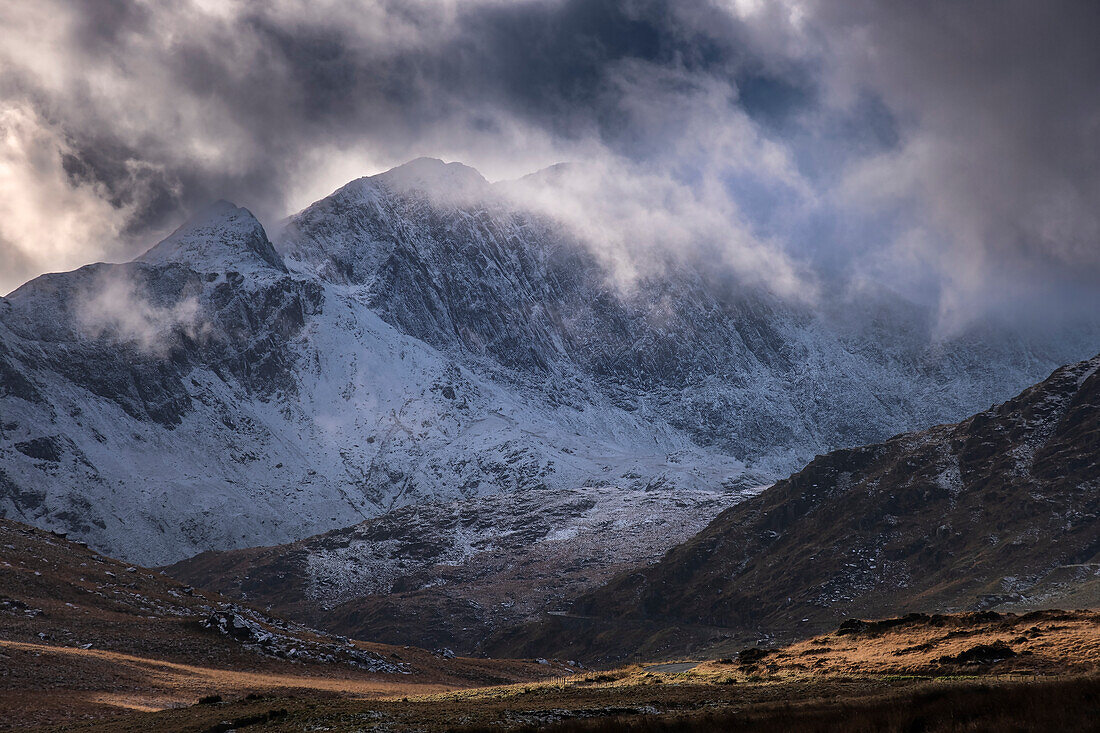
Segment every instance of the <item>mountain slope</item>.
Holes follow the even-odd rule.
[[[936,340],[931,315],[889,294],[863,295],[853,304],[832,292],[813,306],[786,301],[762,289],[745,287],[710,262],[670,263],[629,287],[619,287],[591,248],[560,225],[517,208],[505,184],[490,185],[464,166],[422,159],[377,176],[356,180],[291,218],[276,243],[292,269],[318,274],[324,280],[354,286],[373,310],[393,326],[444,351],[499,369],[537,393],[539,400],[582,406],[597,392],[618,405],[686,431],[698,444],[717,447],[771,479],[787,473],[822,450],[877,441],[900,431],[956,419],[1017,391],[1058,365],[1080,357],[1079,346],[1044,344],[986,325],[950,340]]]
[[[380,320],[356,289],[287,273],[258,225],[244,210],[219,205],[213,212],[222,229],[205,213],[144,258],[126,265],[97,265],[36,279],[0,303],[0,415],[0,510],[7,516],[68,532],[129,559],[152,564],[173,561],[202,550],[281,542],[349,525],[400,504],[521,488],[576,487],[596,477],[628,487],[660,478],[687,489],[720,484],[742,472],[739,461],[703,452],[677,430],[616,408],[596,393],[581,406],[549,402],[467,366]]]
[[[987,326],[948,341],[935,341],[928,314],[889,295],[853,303],[837,296],[814,310],[741,285],[701,263],[675,265],[626,291],[617,287],[589,246],[509,199],[506,191],[463,166],[424,159],[350,184],[289,219],[273,243],[250,213],[225,202],[215,204],[134,262],[42,276],[0,301],[0,514],[75,535],[112,554],[146,564],[169,563],[205,550],[276,544],[351,525],[401,506],[527,490],[660,486],[686,493],[762,486],[819,452],[958,417],[1005,396],[1078,353],[1080,338],[1031,338]]]
[[[552,620],[499,643],[497,650],[529,644],[549,652],[591,653],[612,657],[662,648],[666,651],[732,636],[740,641],[799,636],[836,625],[842,617],[918,611],[1091,606],[1100,600],[1100,357],[1062,368],[1015,398],[960,423],[895,437],[884,443],[822,455],[790,478],[719,515],[706,529],[650,567],[621,577],[574,603],[576,620]],[[601,632],[613,625],[621,629],[615,637]]]
[[[399,508],[351,528],[330,532],[285,546],[204,553],[166,568],[171,576],[270,608],[285,617],[299,619],[330,630],[388,643],[451,648],[461,653],[472,653],[492,632],[565,608],[567,600],[610,579],[615,573],[657,561],[666,549],[692,536],[715,514],[743,497],[721,492],[685,492],[654,486],[639,491],[617,487],[587,487],[570,490],[526,490],[447,503]]]

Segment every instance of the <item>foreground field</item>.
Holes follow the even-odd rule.
[[[236,699],[251,695],[335,695],[349,700],[433,693],[468,687],[479,680],[536,679],[539,671],[534,664],[473,660],[452,660],[451,664],[441,664],[423,650],[412,650],[403,657],[415,665],[415,672],[399,676],[366,673],[334,666],[321,668],[270,664],[263,668],[234,669],[184,664],[114,652],[0,641],[0,662],[6,669],[4,690],[0,692],[0,727],[22,728],[109,719],[129,711],[154,711],[188,706],[210,695]]]
[[[194,704],[199,698],[219,694],[231,699],[251,694],[287,694],[296,690],[354,698],[417,694],[553,677],[573,671],[564,665],[526,661],[464,659],[450,653],[361,642],[327,634],[180,583],[164,575],[107,558],[65,538],[11,521],[0,520],[0,728],[24,728],[107,720],[134,710],[158,710]]]
[[[540,730],[575,731],[781,731],[1092,731],[1100,708],[1100,615],[1092,612],[1045,611],[1022,615],[972,614],[949,616],[911,616],[874,622],[850,621],[833,633],[776,650],[745,649],[736,658],[641,665],[560,677],[539,682],[439,691],[412,684],[390,690],[301,680],[226,675],[206,681],[224,683],[223,701],[118,717],[106,723],[71,728],[92,731],[226,731],[231,729],[360,731],[365,730],[410,731]],[[249,682],[258,686],[250,693],[242,693]]]
[[[412,697],[353,700],[334,694],[303,693],[248,697],[232,701],[121,717],[103,724],[70,728],[82,731],[226,731],[230,730],[425,731],[533,730],[570,731],[978,731],[1094,731],[1100,707],[1100,680],[1093,676],[1026,680],[1018,677],[964,678],[846,678],[760,679],[732,685],[688,676],[665,680],[644,673],[608,683],[600,676],[557,684],[539,684]]]

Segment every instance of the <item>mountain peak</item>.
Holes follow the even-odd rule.
[[[426,157],[420,157],[375,176],[370,177],[369,180],[381,183],[395,192],[405,193],[416,191],[428,194],[435,198],[441,197],[464,197],[485,192],[489,186],[488,182],[476,169],[458,162],[448,163],[438,159]]]
[[[263,227],[250,211],[225,200],[218,200],[201,209],[170,235],[139,257],[138,261],[154,264],[181,263],[207,271],[235,269],[272,268],[286,272],[285,265],[269,240]]]

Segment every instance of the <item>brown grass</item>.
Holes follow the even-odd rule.
[[[1055,674],[1100,672],[1100,613],[1089,611],[1041,611],[1024,614],[962,614],[946,616],[914,616],[871,624],[863,632],[844,634],[835,632],[792,644],[761,660],[760,665],[774,671],[778,670],[836,674],[945,674],[995,671],[999,673]],[[988,667],[952,663],[951,658],[966,659],[966,653],[978,647],[1000,645],[1011,649],[1012,658]]]
[[[387,696],[425,694],[453,689],[455,686],[401,676],[369,676],[337,668],[322,674],[308,668],[295,670],[289,665],[285,671],[238,671],[160,660],[104,650],[50,646],[45,644],[0,641],[0,655],[5,666],[11,665],[12,675],[8,675],[12,686],[0,691],[0,728],[72,722],[132,711],[154,711],[193,705],[202,696],[218,694],[232,699],[250,694],[286,694],[289,691],[337,694],[348,698],[374,698]],[[10,679],[18,670],[33,672],[35,680],[24,683]]]
[[[688,715],[619,717],[590,721],[570,721],[547,726],[528,725],[513,729],[521,733],[538,730],[553,733],[708,733],[712,731],[758,733],[975,733],[982,731],[1005,733],[1016,731],[1058,731],[1062,733],[1096,732],[1100,710],[1100,678],[1022,683],[937,684],[865,700],[768,705],[735,712],[728,711]],[[493,728],[471,727],[464,730],[470,733]]]
[[[199,624],[212,607],[224,607],[228,601],[216,594],[188,588],[167,576],[110,559],[50,533],[0,518],[0,719],[0,728],[59,724],[189,705],[204,695],[221,694],[230,699],[252,693],[271,694],[295,690],[354,698],[417,694],[524,680],[535,680],[562,673],[562,669],[521,660],[446,659],[421,649],[357,642],[353,645],[405,666],[411,674],[372,674],[345,664],[275,658]],[[285,627],[282,632],[308,643],[322,642],[345,649],[348,642],[324,636],[307,628]]]
[[[150,714],[138,713],[89,727],[74,727],[82,731],[214,731],[227,724],[237,729],[253,725],[265,731],[327,730],[335,732],[368,730],[376,726],[389,731],[466,732],[493,730],[578,732],[635,731],[641,733],[687,731],[819,731],[823,733],[886,731],[939,733],[973,731],[1094,730],[1095,717],[1100,708],[1100,679],[1095,676],[1024,681],[1004,678],[919,680],[915,679],[767,679],[724,687],[676,677],[663,684],[636,674],[624,680],[592,686],[542,684],[408,698],[352,699],[329,695],[297,692],[270,697],[253,697]]]

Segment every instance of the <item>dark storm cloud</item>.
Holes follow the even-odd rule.
[[[738,74],[759,81],[761,108],[775,108],[776,99],[748,66],[736,22],[730,15],[703,3],[567,1],[461,5],[447,28],[423,27],[423,15],[432,12],[431,5],[387,7],[383,19],[400,14],[424,35],[405,45],[360,44],[356,25],[294,23],[265,13],[261,4],[227,22],[201,17],[178,29],[155,58],[143,58],[142,51],[127,52],[128,37],[153,31],[159,20],[123,1],[77,4],[74,28],[77,45],[126,70],[151,61],[163,70],[166,89],[147,89],[150,95],[172,94],[185,103],[204,105],[223,114],[248,134],[257,153],[245,171],[208,171],[216,180],[204,181],[180,159],[170,167],[183,188],[181,204],[192,204],[192,189],[230,187],[265,200],[278,192],[277,175],[292,165],[297,150],[324,140],[346,140],[364,136],[402,147],[412,147],[425,131],[480,108],[490,111],[481,122],[491,129],[493,118],[504,112],[568,138],[595,134],[610,144],[641,148],[623,103],[632,90],[610,84],[609,67],[631,61],[683,71],[666,93],[690,93],[696,75],[714,76],[729,82],[733,104]],[[117,198],[125,198],[131,182],[125,163],[144,155],[156,163],[171,156],[171,140],[111,139],[111,121],[102,118],[93,99],[78,99],[75,109],[64,110],[61,120],[77,152],[72,156]]]
[[[835,2],[819,5],[815,17],[833,32],[827,47],[836,86],[873,90],[902,122],[900,143],[886,154],[868,159],[852,178],[852,195],[874,209],[891,196],[912,198],[918,205],[907,212],[914,228],[927,227],[926,257],[941,258],[953,288],[982,292],[981,281],[991,282],[1009,297],[1024,295],[1029,287],[1052,282],[1095,290],[1100,280],[1100,96],[1096,91],[1100,76],[1100,5],[1093,3],[984,2],[909,3]],[[958,307],[973,305],[962,295]]]
[[[727,227],[742,248],[730,258],[755,264],[790,254],[838,276],[873,279],[935,299],[948,316],[1003,301],[1004,292],[1056,302],[1059,289],[1089,299],[1100,289],[1100,98],[1099,5],[1085,3],[975,2],[890,3],[867,0],[537,0],[260,2],[199,0],[174,5],[102,0],[79,3],[42,1],[0,8],[0,131],[17,143],[0,150],[9,173],[0,193],[18,213],[4,218],[0,259],[24,275],[101,256],[124,256],[176,223],[183,212],[218,197],[231,198],[272,219],[349,179],[424,153],[463,160],[498,176],[522,173],[562,159],[596,160],[602,176],[581,181],[587,197],[611,182],[619,196],[659,191],[633,208],[608,205],[614,216],[586,228],[605,232],[629,225],[627,218],[668,200],[660,240],[678,248],[694,237],[717,237]],[[47,222],[47,212],[63,205],[72,216]],[[558,202],[577,220],[578,198]]]
[[[799,101],[794,85],[768,66],[743,24],[727,11],[700,0],[570,0],[563,2],[407,2],[303,4],[227,3],[143,4],[114,0],[83,3],[45,3],[2,11],[13,44],[0,69],[8,104],[39,125],[42,146],[55,145],[64,179],[75,192],[109,207],[99,212],[101,237],[121,239],[120,251],[100,243],[98,253],[120,255],[168,228],[185,211],[216,197],[234,198],[270,218],[304,202],[294,199],[294,185],[343,151],[367,149],[367,157],[390,165],[425,152],[471,158],[473,163],[510,160],[509,172],[526,172],[584,147],[641,161],[671,147],[669,140],[690,124],[701,101],[710,115],[743,111],[737,84],[753,82],[750,108],[776,118]],[[45,17],[62,19],[42,28]],[[671,162],[691,168],[692,160]]]

